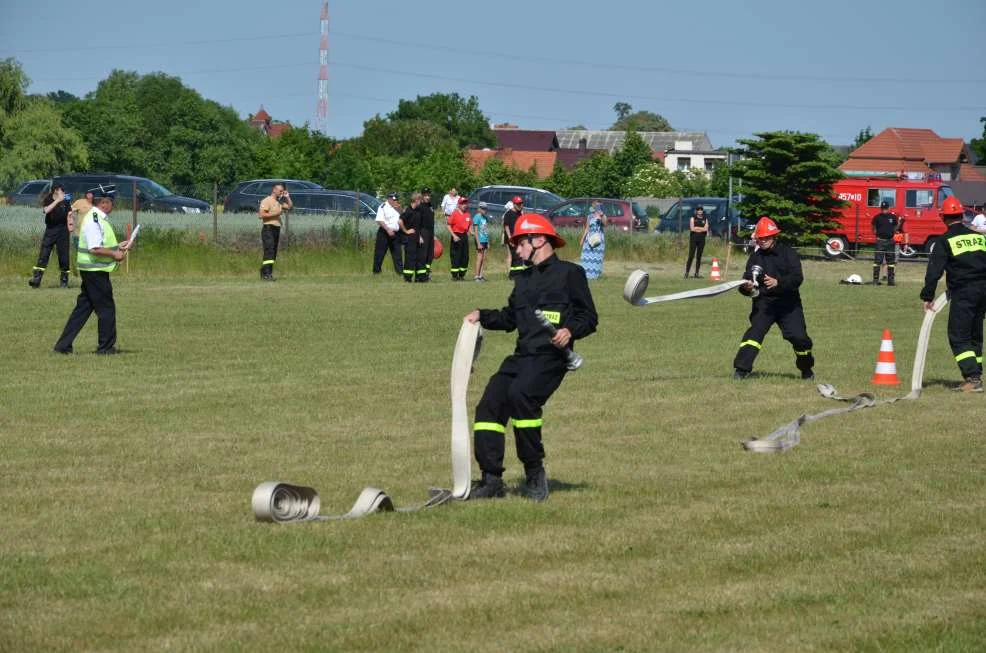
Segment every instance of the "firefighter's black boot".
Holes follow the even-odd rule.
[[[526,471],[525,496],[536,502],[541,502],[547,500],[549,493],[549,486],[544,466]]]
[[[33,271],[33,275],[28,283],[30,287],[35,288],[39,288],[41,283],[42,278],[44,273],[44,270],[36,268]]]
[[[269,281],[274,281],[275,279],[272,274],[273,266],[272,264],[264,264],[261,269],[261,276],[262,280]]]
[[[887,286],[895,286],[895,266],[888,266],[887,279]]]
[[[66,271],[61,272],[59,286],[61,288],[68,288],[69,277],[69,273]]]
[[[872,284],[876,286],[881,285],[880,278],[880,265],[873,265],[873,279]]]
[[[501,477],[491,473],[483,472],[481,480],[470,493],[470,498],[473,499],[499,498],[505,496],[505,486]]]

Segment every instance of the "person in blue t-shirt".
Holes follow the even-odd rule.
[[[485,262],[486,254],[489,248],[489,242],[487,208],[486,202],[479,202],[478,207],[478,212],[472,217],[472,234],[476,243],[477,251],[477,256],[474,280],[480,282],[486,281],[483,275],[483,269]]]

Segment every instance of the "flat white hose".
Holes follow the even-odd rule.
[[[479,352],[481,340],[480,324],[463,320],[454,352],[451,371],[452,426],[451,437],[453,489],[429,488],[429,499],[422,503],[396,508],[390,496],[382,490],[374,487],[365,487],[348,513],[336,515],[320,515],[320,499],[318,491],[314,488],[275,481],[262,483],[253,491],[251,505],[257,521],[280,523],[353,519],[377,512],[408,512],[441,505],[451,500],[467,500],[470,492],[472,456],[470,426],[466,403],[469,380],[475,358]]]
[[[905,396],[879,400],[871,393],[861,393],[850,398],[842,397],[831,384],[817,384],[817,390],[823,397],[848,403],[846,407],[834,408],[813,415],[803,414],[793,421],[780,427],[770,434],[762,438],[754,438],[741,442],[745,450],[761,453],[776,453],[785,451],[797,445],[800,441],[800,426],[830,416],[904,400],[915,400],[919,398],[923,385],[923,376],[931,331],[935,318],[948,302],[947,293],[942,293],[935,299],[930,310],[925,312],[919,335],[912,372],[910,393]]]

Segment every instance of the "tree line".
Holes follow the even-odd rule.
[[[739,142],[733,166],[718,166],[710,176],[702,170],[668,171],[635,131],[672,130],[664,117],[620,102],[613,106],[618,118],[611,128],[627,131],[623,147],[614,153],[597,151],[567,171],[558,163],[544,180],[537,170],[520,170],[492,157],[476,172],[462,154],[467,147],[494,147],[496,139],[476,98],[441,93],[400,100],[393,112],[368,118],[359,137],[337,141],[304,125],[295,127],[273,140],[248,124],[234,109],[205,98],[173,76],[162,73],[144,74],[115,70],[82,98],[60,91],[43,96],[27,94],[29,79],[15,59],[0,60],[0,191],[28,179],[49,177],[68,172],[95,171],[148,177],[184,194],[211,201],[214,183],[225,191],[241,180],[256,178],[310,179],[327,188],[360,190],[379,195],[391,190],[405,191],[426,186],[440,190],[454,186],[465,192],[492,183],[542,187],[564,197],[590,196],[629,197],[726,196],[729,176],[743,179],[744,211],[747,215],[773,214],[802,243],[818,240],[819,228],[838,206],[829,193],[842,158],[815,134],[783,131],[760,133]],[[986,159],[986,117],[982,118],[985,135],[971,144],[978,157]],[[856,139],[863,142],[872,135],[867,126]]]

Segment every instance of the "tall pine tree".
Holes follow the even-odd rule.
[[[823,229],[830,227],[841,203],[832,193],[832,185],[843,176],[837,169],[838,157],[831,147],[814,134],[786,131],[756,133],[754,139],[742,139],[738,142],[745,147],[739,151],[743,158],[733,166],[733,175],[742,178],[744,196],[740,210],[752,221],[763,215],[772,217],[782,229],[781,238],[796,245],[817,245],[824,241]]]

